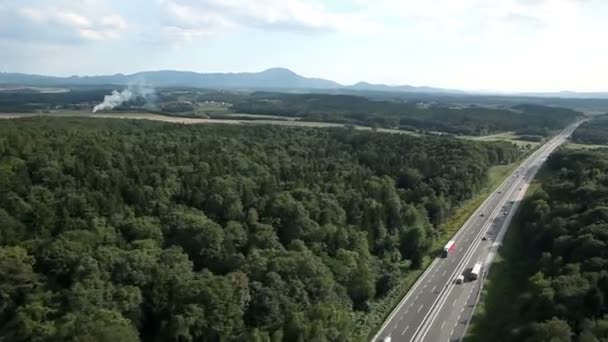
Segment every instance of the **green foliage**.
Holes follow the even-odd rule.
[[[340,129],[309,129],[266,126],[180,125],[138,121],[83,119],[35,118],[5,121],[0,129],[0,334],[8,341],[351,341],[356,317],[366,313],[373,301],[385,295],[427,255],[441,223],[460,204],[482,188],[489,166],[511,163],[521,155],[516,146],[505,143],[484,143],[436,137],[423,138]],[[565,280],[559,295],[578,295]],[[600,248],[594,241],[588,241],[589,247]]]
[[[232,106],[234,112],[293,117],[301,117],[305,120],[314,121],[324,121],[364,125],[374,127],[399,128],[407,130],[434,131],[465,135],[485,135],[498,132],[513,131],[529,136],[546,136],[551,132],[563,127],[582,114],[569,109],[527,104],[517,105],[509,109],[499,109],[477,106],[466,106],[459,108],[435,104],[420,106],[416,101],[380,101],[352,95],[295,94],[264,93],[260,92],[243,98]]]
[[[608,115],[602,115],[581,124],[572,135],[572,141],[578,143],[589,144],[608,145]]]
[[[531,270],[523,292],[516,301],[518,314],[510,340],[549,341],[600,341],[606,338],[606,323],[608,287],[608,207],[608,150],[580,151],[561,150],[550,157],[541,179],[542,188],[524,202],[521,214],[522,234],[526,238],[521,240],[523,245],[517,258],[523,260],[510,262],[526,262]]]

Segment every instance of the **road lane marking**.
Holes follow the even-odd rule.
[[[434,293],[435,291],[437,286],[436,285],[432,288],[431,292]]]
[[[417,311],[419,313],[422,309],[424,306],[424,304],[421,304],[421,305]]]
[[[407,326],[406,327],[402,332],[401,335],[404,335],[407,330],[409,329],[409,325]]]
[[[455,306],[458,300],[459,299],[455,299],[452,306]]]
[[[424,340],[432,325],[449,295],[454,288],[455,287],[450,287],[444,295],[442,301],[440,301],[439,306],[435,307],[438,301],[442,296],[439,297],[431,306],[431,310],[427,313],[423,319],[423,323],[417,328],[414,337],[417,340]],[[457,273],[459,269],[464,270],[465,266],[475,254],[480,244],[480,240],[475,239],[474,243],[466,250],[465,254],[452,273],[451,277]],[[477,233],[476,238],[487,232],[491,224],[491,220],[488,219]],[[496,216],[500,208],[497,204],[491,212],[489,218]],[[507,199],[503,198],[504,199],[499,199],[498,204],[502,201]],[[420,338],[417,337],[419,332],[422,334]],[[426,320],[430,317],[429,321]]]
[[[443,274],[442,272],[442,277],[445,276],[445,275],[447,271],[448,270],[444,270]]]
[[[441,330],[443,330],[444,326],[446,322],[447,321],[443,321],[441,325],[440,331]]]

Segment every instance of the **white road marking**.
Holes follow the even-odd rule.
[[[404,335],[407,330],[409,329],[409,325],[402,331],[401,335]]]
[[[458,299],[455,299],[452,306],[455,306],[457,302]]]
[[[442,274],[442,276],[446,276],[445,275],[447,271],[446,269]]]
[[[422,304],[417,311],[419,313],[422,309],[424,306],[424,304]]]
[[[446,322],[444,320],[441,325],[441,329],[440,327],[441,331],[443,329]]]
[[[431,292],[433,292],[434,293],[436,289],[437,286],[436,285],[432,288]]]

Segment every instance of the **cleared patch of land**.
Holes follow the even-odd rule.
[[[241,113],[231,113],[223,115],[224,117],[239,118],[265,119],[279,120],[284,121],[293,121],[302,119],[299,117],[288,117],[272,115],[251,114]]]
[[[8,92],[15,93],[13,92],[22,93],[66,93],[71,91],[67,88],[45,87],[33,87],[11,86],[0,87],[0,92]]]
[[[508,141],[516,144],[520,146],[529,146],[534,147],[538,146],[541,142],[533,141],[522,140],[519,135],[514,132],[504,132],[490,135],[480,136],[458,136],[461,138],[479,141]]]
[[[51,111],[48,113],[10,113],[4,114],[0,113],[0,118],[9,119],[24,117],[41,116],[47,115],[58,116],[77,116],[106,118],[129,119],[139,119],[188,124],[211,124],[215,123],[226,124],[266,124],[290,126],[311,127],[344,127],[347,125],[336,123],[289,120],[259,119],[261,120],[217,119],[194,118],[171,116],[139,112],[96,113],[80,111],[63,111]],[[410,131],[392,129],[378,128],[377,132],[393,133],[413,135],[420,135]],[[373,128],[365,126],[349,125],[356,129],[367,130],[372,130]]]
[[[569,143],[565,144],[565,148],[574,150],[591,149],[604,148],[608,148],[608,145],[594,144],[587,144],[577,143],[567,142]]]

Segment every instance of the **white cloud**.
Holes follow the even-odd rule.
[[[0,7],[0,38],[23,41],[60,42],[75,42],[92,40],[96,41],[103,40],[118,39],[129,28],[126,20],[121,16],[115,13],[98,13],[95,8],[87,10],[82,6],[72,6],[65,2],[56,2],[50,5],[45,3],[29,2],[29,6],[21,6],[17,3],[9,4]]]
[[[314,0],[210,0],[203,1],[183,0],[167,0],[160,3],[166,15],[165,20],[166,29],[174,33],[183,32],[186,37],[201,36],[242,28],[254,28],[262,30],[279,31],[320,32],[360,32],[372,26],[358,13],[333,12],[324,7],[320,1]]]
[[[119,15],[115,14],[110,14],[112,15],[107,15],[102,17],[100,21],[100,24],[105,27],[115,30],[125,30],[129,27],[125,19]]]

